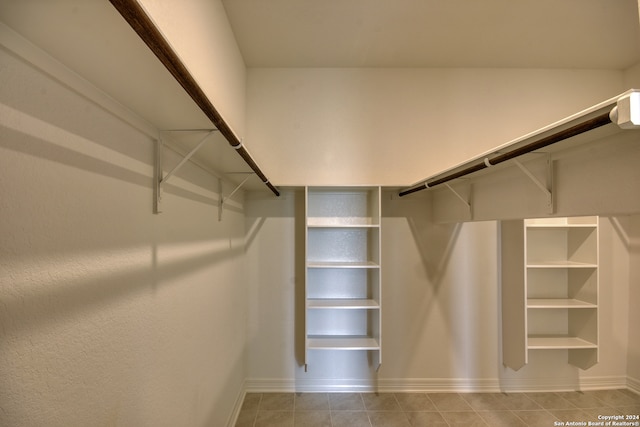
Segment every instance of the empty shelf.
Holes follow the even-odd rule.
[[[308,228],[380,228],[380,224],[375,224],[368,222],[363,222],[343,223],[345,222],[326,220],[328,221],[310,221],[306,224]]]
[[[380,346],[377,340],[371,337],[361,336],[310,336],[308,339],[308,349],[325,350],[379,350]]]
[[[574,299],[527,299],[527,308],[540,308],[542,309],[547,308],[597,308],[598,305]]]
[[[527,263],[526,267],[529,268],[597,268],[597,264],[591,263],[579,262],[567,260],[548,260],[544,261],[531,261]]]
[[[591,348],[596,349],[597,345],[593,343],[577,337],[557,336],[530,336],[527,341],[529,349],[589,349]]]
[[[308,268],[379,268],[379,264],[372,261],[364,262],[348,262],[330,261],[326,262],[322,261],[310,261],[307,265]]]
[[[546,224],[538,223],[540,224],[527,224],[525,228],[548,229],[562,229],[585,228],[589,228],[595,229],[599,226],[594,223],[586,223],[582,224],[578,223],[568,224],[564,223],[550,224],[552,223]]]
[[[380,307],[380,304],[376,301],[372,299],[308,299],[308,308],[313,309],[376,309]]]

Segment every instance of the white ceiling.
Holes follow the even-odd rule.
[[[623,69],[640,61],[640,34],[638,28],[638,0],[267,0],[222,0],[247,66],[252,67],[499,67]]]

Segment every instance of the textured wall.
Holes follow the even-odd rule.
[[[231,202],[222,222],[217,222],[217,181],[201,170],[188,165],[165,191],[164,214],[152,215],[152,164],[154,153],[152,139],[75,92],[2,50],[0,54],[0,219],[0,426],[220,426],[226,424],[243,390],[244,372],[246,297],[243,272],[244,216],[240,202]],[[167,162],[177,161],[167,152]]]
[[[367,387],[377,387],[384,390],[482,390],[502,388],[509,390],[623,386],[627,375],[637,369],[637,357],[630,357],[627,365],[628,332],[633,333],[628,320],[636,304],[629,300],[629,253],[612,220],[603,217],[601,231],[601,342],[600,363],[586,372],[567,364],[567,353],[563,351],[531,354],[529,365],[516,372],[502,366],[501,354],[498,233],[496,221],[455,224],[436,224],[430,220],[429,198],[397,198],[390,192],[384,192],[382,210],[382,269],[383,363],[378,373],[374,372],[365,352],[350,353],[325,351],[313,353],[308,368],[304,373],[304,193],[299,191],[285,194],[283,200],[276,203],[252,194],[246,198],[248,240],[247,253],[250,275],[249,356],[247,368],[249,389],[283,389],[296,387],[310,390]]]

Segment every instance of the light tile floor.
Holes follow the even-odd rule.
[[[602,421],[598,416],[640,416],[640,395],[624,389],[578,392],[502,393],[247,393],[235,427],[297,426],[312,427],[362,427],[439,426],[446,427],[463,426],[467,427],[482,426],[499,427],[552,426],[571,425],[570,422],[593,422]],[[620,420],[635,423],[629,425],[640,425],[640,419]]]

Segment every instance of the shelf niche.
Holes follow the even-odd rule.
[[[374,363],[377,369],[381,363],[381,280],[380,263],[381,241],[380,218],[380,187],[305,187],[305,370],[308,366],[310,353],[317,350],[350,351],[369,351],[374,353]]]
[[[568,363],[587,370],[598,362],[598,243],[598,217],[547,218],[501,221],[501,274],[503,361],[504,365],[516,370],[527,364],[529,351],[568,351]]]

